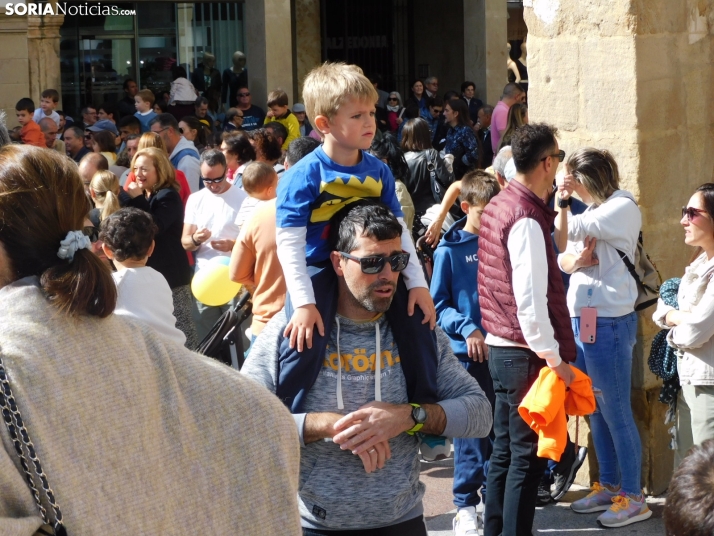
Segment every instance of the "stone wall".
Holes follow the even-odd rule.
[[[297,99],[301,102],[302,94],[302,85],[305,77],[310,70],[320,64],[322,59],[321,23],[320,0],[295,0],[295,19],[297,70],[298,94]]]
[[[29,61],[27,31],[27,19],[23,17],[6,17],[3,9],[0,15],[0,60],[0,109],[7,114],[7,126],[11,128],[18,125],[15,114],[15,105],[20,99],[29,95],[28,91],[30,83],[29,78]]]
[[[714,163],[712,120],[712,29],[714,25],[714,0],[589,0],[581,2],[568,2],[557,0],[524,0],[525,18],[529,31],[529,114],[532,121],[546,121],[559,127],[561,146],[567,153],[585,145],[611,150],[620,166],[622,185],[637,197],[642,211],[644,245],[665,279],[681,275],[692,252],[683,244],[683,232],[679,224],[680,208],[699,184],[711,181]],[[658,493],[666,488],[671,474],[672,454],[667,448],[668,438],[663,424],[664,406],[657,401],[659,381],[648,371],[646,363],[652,336],[657,332],[648,309],[641,317],[633,370],[633,406],[643,442],[643,483],[649,492]]]

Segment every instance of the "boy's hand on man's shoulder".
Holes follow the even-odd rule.
[[[312,336],[316,325],[320,336],[324,336],[324,325],[320,314],[315,305],[316,304],[306,304],[306,305],[296,308],[290,320],[283,333],[283,337],[289,337],[290,341],[289,345],[291,349],[297,347],[298,352],[302,352],[304,347],[312,348]]]
[[[411,316],[414,314],[415,305],[418,305],[425,315],[422,324],[429,323],[430,329],[434,330],[436,323],[436,312],[432,296],[431,296],[428,288],[420,287],[416,287],[409,290],[408,301],[408,315]]]

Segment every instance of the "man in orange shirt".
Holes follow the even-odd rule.
[[[46,148],[46,144],[45,137],[41,130],[39,125],[33,120],[33,115],[35,108],[34,102],[29,98],[22,98],[16,105],[16,113],[17,119],[22,128],[20,132],[22,143],[39,147]]]

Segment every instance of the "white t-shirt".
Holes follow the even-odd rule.
[[[176,328],[176,320],[173,314],[174,310],[172,292],[165,278],[157,271],[150,267],[141,267],[139,268],[128,268],[117,271],[112,276],[117,286],[118,296],[115,314],[134,318],[153,328],[164,338],[175,342],[180,345],[184,345],[186,338],[183,332]]]
[[[50,118],[55,121],[55,122],[59,128],[60,122],[60,117],[58,113],[54,111],[49,115],[45,115],[44,111],[40,108],[36,108],[33,115],[33,119],[37,124],[42,119],[46,117]]]
[[[261,200],[248,196],[237,215],[235,219],[235,224],[239,229],[243,227],[253,216],[258,208],[266,202],[266,201]]]
[[[240,228],[236,223],[236,219],[242,206],[247,198],[247,194],[239,188],[231,186],[227,191],[221,194],[213,194],[207,187],[190,195],[186,203],[184,223],[196,225],[197,229],[207,228],[211,233],[211,238],[200,246],[196,253],[197,269],[201,269],[203,265],[211,259],[218,256],[225,256],[230,257],[230,252],[221,252],[212,248],[210,241],[226,239],[235,240],[238,236]]]

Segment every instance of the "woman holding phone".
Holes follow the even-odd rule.
[[[566,162],[565,188],[576,192],[589,206],[582,214],[571,217],[568,223],[568,242],[566,250],[558,258],[562,271],[571,274],[567,300],[577,347],[576,366],[591,377],[598,407],[590,419],[593,441],[600,469],[600,482],[594,483],[588,496],[572,503],[571,508],[578,513],[605,512],[597,519],[605,527],[619,527],[649,518],[651,514],[641,490],[641,442],[633,416],[630,402],[632,357],[637,331],[637,318],[634,307],[638,292],[637,283],[630,274],[622,255],[634,263],[641,223],[641,213],[632,194],[619,188],[618,165],[609,152],[586,147],[573,153]],[[567,210],[567,202],[560,201],[561,210]]]
[[[699,187],[682,210],[681,224],[684,228],[684,244],[696,247],[692,262],[685,270],[678,291],[678,310],[668,306],[660,299],[652,319],[662,328],[669,329],[667,340],[668,344],[678,349],[681,356],[676,364],[681,387],[677,398],[675,468],[693,445],[701,445],[704,441],[714,438],[714,285],[712,281],[714,272],[714,184],[708,183]]]

